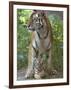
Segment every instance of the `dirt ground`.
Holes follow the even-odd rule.
[[[24,77],[26,73],[26,69],[22,68],[23,69],[17,70],[17,79],[18,81],[22,81],[26,79]],[[44,79],[48,79],[59,78],[63,78],[63,73],[61,72],[57,72],[57,74],[55,75],[48,76]],[[29,80],[28,78],[27,80]],[[34,78],[33,77],[33,79],[34,79]]]

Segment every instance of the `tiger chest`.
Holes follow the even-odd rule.
[[[44,40],[45,39],[41,40],[40,39],[40,43],[39,47],[41,51],[41,52],[45,52],[50,48],[51,44],[50,38],[48,36],[48,38]]]

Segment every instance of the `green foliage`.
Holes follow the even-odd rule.
[[[31,39],[31,34],[32,33],[28,32],[26,25],[27,27],[27,22],[28,22],[30,14],[32,13],[32,10],[30,10],[18,9],[17,12],[17,65],[18,69],[21,69],[22,67],[26,68],[28,59],[28,47],[30,43]],[[52,27],[53,31],[52,29],[53,39],[53,44],[52,59],[52,63],[55,69],[58,71],[62,72],[63,68],[63,23],[61,19],[60,20],[59,16],[52,14],[53,15],[49,15],[49,19],[51,23]]]
[[[20,25],[18,24],[25,25],[26,25],[28,21],[28,19],[32,11],[33,10],[29,10],[19,9],[17,11],[17,24]]]
[[[26,67],[27,65],[28,56],[27,58],[28,54],[28,46],[30,43],[31,38],[31,34],[32,33],[28,32],[27,28],[27,24],[29,16],[31,12],[30,10],[26,10],[18,9],[17,12],[17,65],[18,69],[23,68],[21,67]]]
[[[51,22],[52,27],[53,41],[53,49],[52,53],[53,51],[52,56],[52,60],[53,58],[52,63],[56,70],[62,72],[63,70],[63,24],[62,20],[60,20],[59,16],[55,15],[50,15],[49,18]]]

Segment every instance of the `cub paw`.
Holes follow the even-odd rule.
[[[49,69],[48,70],[48,74],[51,75],[57,75],[57,70],[51,68]]]
[[[41,79],[40,75],[36,74],[34,76],[35,79]]]

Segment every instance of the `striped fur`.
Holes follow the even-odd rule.
[[[52,28],[50,23],[46,15],[46,12],[44,11],[36,10],[35,9],[30,17],[28,24],[28,30],[32,31],[32,38],[31,43],[29,47],[28,62],[28,70],[27,70],[25,78],[32,77],[37,78],[35,79],[39,79],[45,76],[48,69],[49,68],[51,68],[51,52],[52,48],[51,50],[52,44]]]

